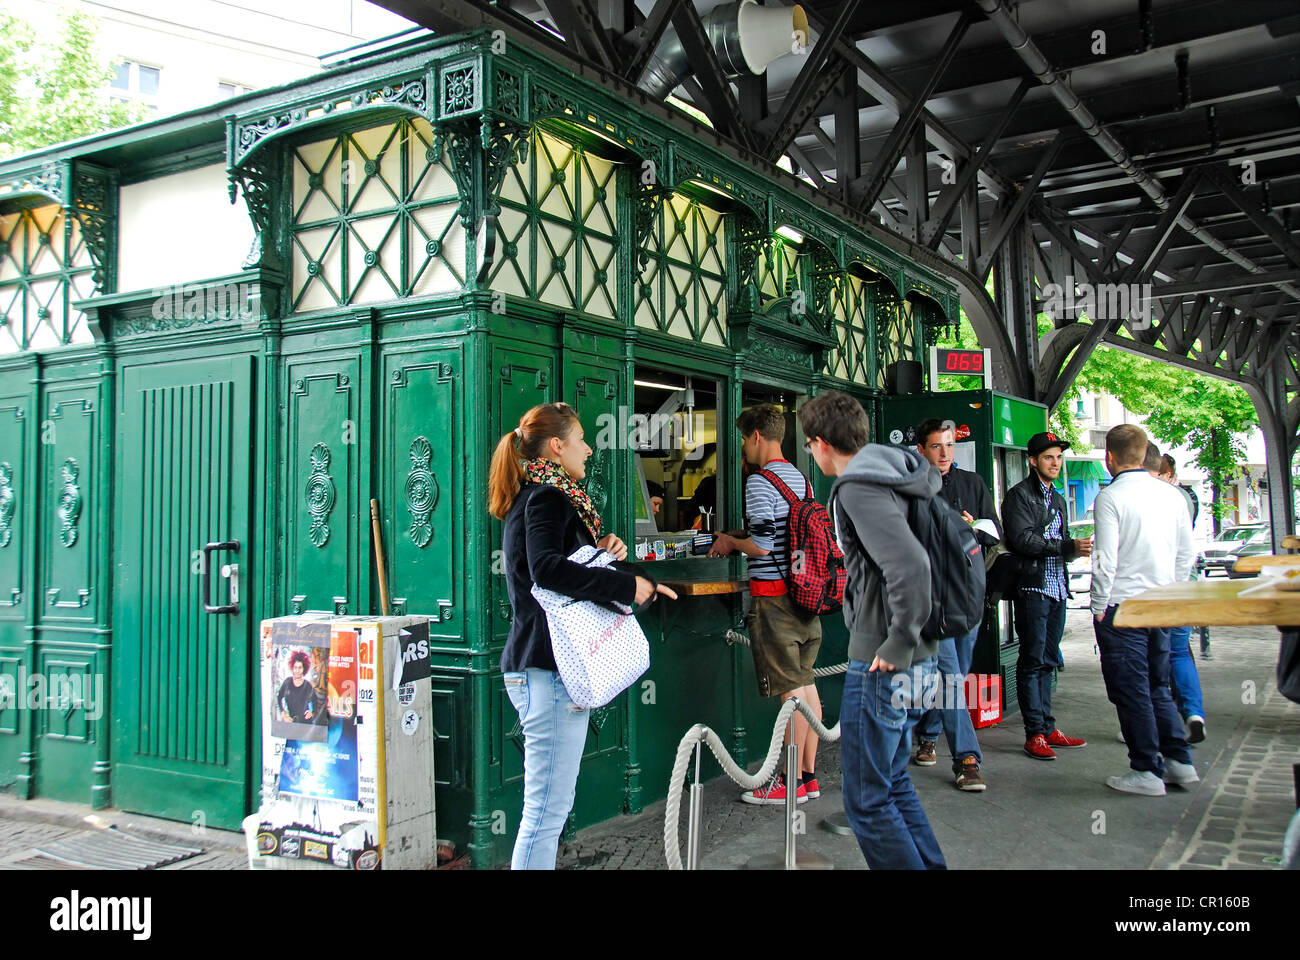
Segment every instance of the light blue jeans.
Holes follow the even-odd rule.
[[[515,870],[554,870],[560,835],[574,802],[577,779],[587,733],[588,711],[573,704],[558,672],[529,668],[523,672],[510,672],[503,675],[506,692],[519,715],[524,736],[524,803],[520,826],[513,851],[511,867]]]
[[[982,754],[965,699],[965,678],[969,674],[973,651],[980,629],[978,625],[962,637],[942,639],[939,643],[937,659],[938,669],[944,680],[939,692],[945,699],[940,706],[926,711],[916,727],[916,738],[936,742],[941,728],[945,735],[951,755],[953,772],[960,772],[964,758],[973,757],[982,764]],[[945,700],[950,691],[956,701],[950,705]],[[957,680],[954,686],[949,676]]]

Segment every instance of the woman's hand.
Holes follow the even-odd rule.
[[[638,607],[656,593],[664,595],[672,599],[678,599],[678,595],[671,589],[662,584],[654,584],[645,577],[636,576],[636,586],[635,603]]]
[[[627,555],[627,548],[625,543],[619,538],[612,534],[607,534],[596,543],[597,547],[606,551],[613,555],[616,561],[621,561],[625,559]]]

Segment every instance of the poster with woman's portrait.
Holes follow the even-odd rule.
[[[274,736],[291,740],[310,742],[324,742],[328,737],[327,679],[330,639],[329,624],[300,624],[296,630],[272,631],[272,689],[275,693],[271,706],[271,731]]]

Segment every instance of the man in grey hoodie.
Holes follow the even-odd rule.
[[[908,775],[911,731],[937,693],[937,643],[920,637],[931,610],[929,558],[907,523],[908,498],[931,497],[943,486],[938,470],[913,450],[869,443],[870,423],[859,402],[833,389],[810,399],[798,412],[807,448],[824,474],[838,477],[830,494],[830,512],[846,562],[848,578],[842,610],[849,633],[849,663],[842,697],[840,723],[845,812],[870,869],[946,869],[946,863]]]

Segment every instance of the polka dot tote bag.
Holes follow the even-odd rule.
[[[615,603],[603,604],[574,598],[533,585],[530,591],[546,614],[554,656],[562,680],[571,699],[578,707],[593,708],[603,706],[634,683],[649,668],[649,648],[647,640],[631,608]],[[586,544],[567,559],[585,566],[607,566],[614,558],[606,551]]]

